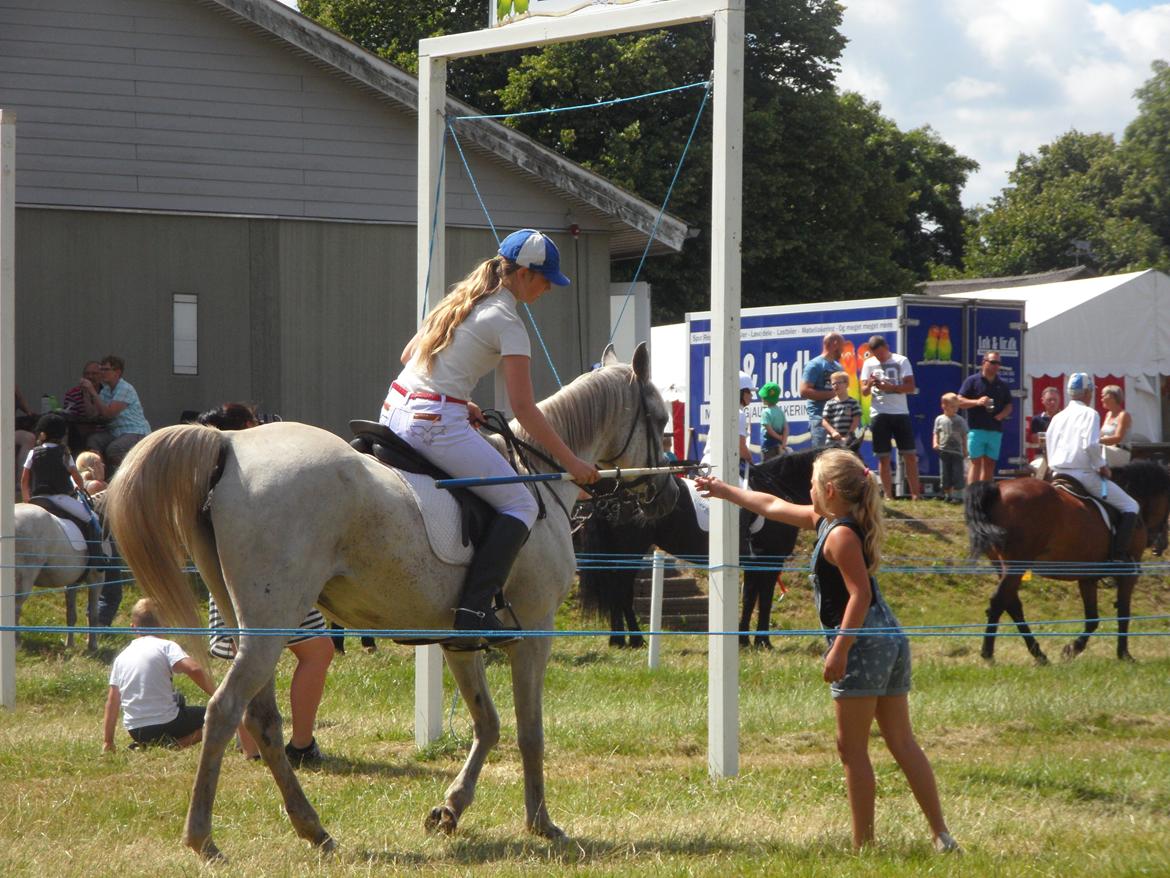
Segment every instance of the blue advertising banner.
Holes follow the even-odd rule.
[[[909,301],[905,304],[904,354],[911,360],[918,392],[908,402],[914,429],[920,476],[939,476],[941,460],[933,450],[933,428],[935,419],[941,412],[941,398],[943,394],[957,391],[968,371],[969,358],[964,338],[966,302],[933,299],[929,302]]]
[[[868,350],[867,341],[872,334],[884,334],[895,351],[898,325],[898,299],[880,299],[856,302],[840,302],[780,309],[746,309],[741,317],[741,370],[751,376],[757,388],[768,382],[775,382],[781,389],[780,407],[787,417],[790,431],[789,446],[794,449],[810,447],[809,420],[805,402],[799,394],[804,369],[810,360],[820,355],[824,335],[835,330],[846,337],[846,345],[840,362],[850,377],[850,395],[862,402],[863,412],[868,415],[868,397],[862,399],[858,379],[861,363]],[[688,315],[689,353],[688,422],[694,444],[688,453],[700,456],[705,448],[710,422],[710,318],[704,315]],[[759,445],[759,417],[763,405],[756,400],[749,410],[752,444]]]

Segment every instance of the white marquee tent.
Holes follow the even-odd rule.
[[[1039,389],[1074,371],[1085,371],[1099,378],[1110,376],[1122,379],[1126,396],[1126,410],[1132,415],[1134,436],[1163,442],[1165,420],[1170,419],[1170,402],[1166,395],[1170,378],[1170,277],[1158,271],[1147,271],[1055,283],[971,291],[948,295],[971,299],[1025,301],[1028,328],[1024,363],[1030,391],[1026,411],[1032,412]]]

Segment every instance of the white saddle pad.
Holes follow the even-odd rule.
[[[64,537],[69,541],[73,549],[80,552],[87,552],[87,543],[77,524],[72,521],[55,516],[53,516],[56,522],[60,528]]]
[[[710,498],[701,496],[694,482],[689,479],[681,479],[690,494],[695,513],[698,526],[704,533],[710,533]],[[754,535],[763,527],[765,520],[763,516],[756,515],[752,521],[748,531]]]
[[[469,565],[473,555],[473,545],[462,545],[461,523],[458,505],[449,491],[436,488],[432,479],[428,476],[406,472],[391,468],[391,472],[400,479],[410,491],[423,519],[428,540],[434,554],[444,562],[455,565]]]

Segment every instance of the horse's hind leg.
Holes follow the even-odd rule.
[[[623,649],[626,645],[626,638],[622,633],[625,629],[622,602],[614,593],[611,597],[610,614],[610,627],[609,646]]]
[[[646,644],[641,634],[640,624],[634,606],[633,593],[631,589],[628,602],[623,611],[625,616],[625,627],[630,632],[628,644],[631,648],[638,649],[642,648]]]
[[[545,672],[551,651],[552,641],[548,638],[526,638],[513,647],[510,654],[517,725],[517,738],[523,765],[525,788],[526,824],[530,831],[545,838],[560,840],[565,838],[564,832],[553,823],[548,813],[545,794],[543,759],[544,746],[542,702]],[[549,616],[544,627],[549,627],[553,620]]]
[[[1118,617],[1118,633],[1117,656],[1119,660],[1134,661],[1128,649],[1128,633],[1132,594],[1137,581],[1137,576],[1123,576],[1117,578],[1117,593],[1116,608]]]
[[[445,658],[472,718],[474,739],[468,756],[461,770],[446,791],[444,805],[433,808],[423,823],[428,832],[439,830],[449,834],[456,830],[460,816],[472,803],[478,779],[487,756],[499,739],[500,725],[499,718],[489,691],[481,653],[445,651]],[[522,641],[515,649],[529,641]]]
[[[244,713],[244,721],[248,731],[253,737],[281,792],[287,814],[297,833],[300,837],[325,850],[333,850],[334,841],[323,828],[316,812],[308,801],[284,750],[281,720],[275,697],[274,679],[270,679],[250,701]]]
[[[746,573],[744,577],[743,588],[742,609],[738,627],[739,633],[739,647],[746,647],[750,645],[750,639],[748,635],[752,613],[756,606],[758,598],[758,583],[751,573]]]
[[[212,810],[224,753],[238,726],[246,706],[266,684],[270,686],[277,659],[283,646],[282,641],[275,637],[250,637],[246,635],[241,638],[240,651],[223,681],[208,703],[205,719],[203,745],[184,830],[184,843],[205,859],[220,859],[221,855],[212,840],[211,829]],[[242,626],[247,627],[244,620],[240,620]],[[322,829],[321,835],[328,838]]]
[[[91,630],[87,639],[87,648],[91,653],[96,652],[98,643],[98,636],[95,629],[100,626],[99,619],[99,595],[101,584],[104,580],[104,575],[99,575],[98,583],[90,583],[87,589],[87,620],[88,626]]]
[[[70,649],[74,646],[74,636],[73,629],[76,625],[77,619],[77,605],[76,588],[75,584],[71,584],[65,587],[66,621],[67,632],[65,642],[66,647]]]
[[[1085,631],[1063,649],[1062,657],[1066,659],[1073,659],[1080,655],[1088,644],[1090,636],[1098,629],[1099,620],[1097,578],[1077,580],[1083,603],[1085,624]]]
[[[1019,587],[1022,577],[1021,573],[1004,578],[1014,580],[1014,586],[1003,595],[1003,608],[1009,615],[1015,623],[1018,631],[1024,639],[1027,649],[1039,665],[1048,665],[1048,660],[1025,620],[1022,603],[1019,597]]]

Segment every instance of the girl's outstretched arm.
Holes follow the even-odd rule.
[[[703,496],[728,500],[752,512],[762,515],[767,518],[805,529],[815,529],[819,517],[812,506],[804,506],[790,503],[767,493],[746,490],[730,485],[715,477],[698,477],[695,484]]]

